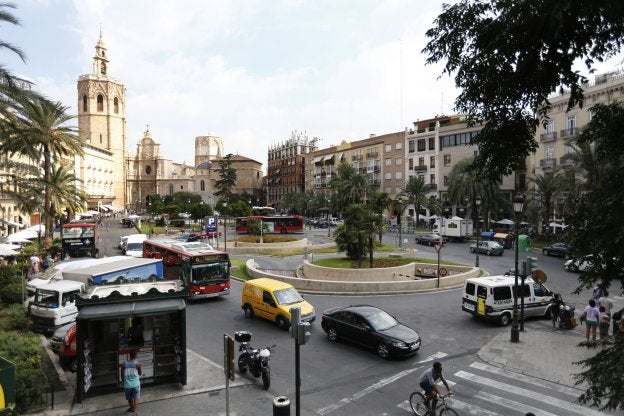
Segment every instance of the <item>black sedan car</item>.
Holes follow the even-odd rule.
[[[568,244],[564,243],[555,243],[544,247],[542,251],[543,255],[550,256],[558,256],[568,258],[569,248]]]
[[[342,339],[373,350],[382,358],[388,358],[392,356],[408,356],[416,353],[421,345],[421,339],[417,332],[397,321],[393,316],[378,308],[366,305],[358,305],[331,309],[325,311],[322,316],[321,326],[331,341]]]
[[[445,239],[441,236],[435,233],[419,233],[415,235],[415,244],[422,244],[432,246],[436,244],[440,244],[445,245]]]

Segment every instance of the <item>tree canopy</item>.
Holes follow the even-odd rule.
[[[433,27],[426,32],[429,41],[423,51],[427,56],[427,64],[444,63],[443,74],[454,75],[455,84],[461,91],[455,102],[455,109],[469,116],[469,124],[483,123],[484,127],[474,140],[480,151],[475,160],[475,167],[483,176],[500,177],[518,168],[521,161],[536,149],[534,134],[538,125],[544,121],[549,108],[548,96],[557,91],[570,91],[568,109],[583,104],[583,85],[588,82],[587,77],[574,69],[573,65],[580,59],[590,72],[594,70],[596,61],[600,62],[620,52],[624,38],[624,2],[583,0],[571,0],[552,2],[532,2],[508,0],[463,0],[452,5],[445,4]]]

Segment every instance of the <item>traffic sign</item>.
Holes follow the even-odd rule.
[[[535,281],[543,284],[544,283],[547,281],[547,275],[543,270],[539,269],[538,269],[533,272],[532,273],[532,277]]]
[[[207,231],[210,232],[216,232],[217,230],[217,218],[214,216],[210,216],[212,217],[207,217]]]
[[[437,252],[439,253],[442,247],[442,244],[437,243],[435,244],[434,245],[434,246]]]

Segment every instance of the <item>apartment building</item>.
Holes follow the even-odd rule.
[[[587,84],[584,89],[585,101],[583,108],[577,106],[566,112],[569,97],[569,93],[560,94],[550,97],[551,109],[548,114],[549,120],[546,124],[538,128],[536,139],[539,146],[535,153],[528,158],[527,167],[530,175],[540,174],[544,175],[551,174],[559,167],[563,167],[566,162],[562,157],[568,153],[573,152],[568,142],[577,136],[581,129],[591,121],[592,114],[591,107],[597,103],[608,104],[624,99],[624,71],[621,70],[597,75],[592,83]]]
[[[381,190],[390,194],[395,193],[404,186],[405,181],[403,168],[404,160],[404,131],[376,136],[372,135],[367,139],[351,142],[343,141],[338,145],[312,152],[306,160],[305,168],[305,189],[329,194],[331,180],[337,176],[337,166],[343,162],[351,164],[359,173],[370,174],[370,182]]]
[[[265,191],[266,205],[276,207],[283,195],[294,192],[303,192],[307,190],[305,184],[305,167],[306,157],[317,149],[318,138],[309,138],[306,132],[292,131],[290,137],[286,140],[268,148],[268,163],[267,176],[264,187]]]

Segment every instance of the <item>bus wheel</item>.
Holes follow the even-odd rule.
[[[249,305],[245,305],[244,310],[245,317],[250,319],[254,317],[254,313],[253,308]]]

